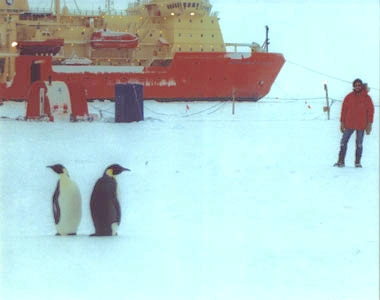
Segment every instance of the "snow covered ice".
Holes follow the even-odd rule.
[[[93,114],[102,110],[103,119],[96,122],[33,122],[15,121],[16,116],[25,116],[25,103],[6,102],[0,108],[0,119],[1,161],[0,201],[1,241],[1,299],[164,299],[221,300],[225,299],[354,300],[378,300],[379,133],[377,103],[373,133],[364,139],[363,169],[354,169],[354,138],[350,141],[344,169],[331,167],[337,159],[340,138],[339,123],[340,102],[333,103],[330,122],[323,111],[324,100],[294,101],[264,99],[257,103],[237,103],[234,116],[230,102],[160,103],[148,100],[144,104],[145,122],[112,123],[114,107],[111,102],[95,102],[88,105]],[[118,237],[88,238],[94,230],[91,219],[89,205],[92,188],[107,166],[117,162],[133,171],[118,176],[122,218]],[[83,214],[77,237],[56,237],[51,200],[58,177],[45,166],[62,162],[79,186],[82,194]]]

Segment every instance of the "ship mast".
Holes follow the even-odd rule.
[[[57,19],[58,24],[60,21],[60,0],[55,0],[55,12]],[[53,4],[53,1],[52,2]]]
[[[114,0],[106,0],[105,3],[105,7],[106,11],[110,16],[111,12],[112,10],[113,12],[114,8]]]

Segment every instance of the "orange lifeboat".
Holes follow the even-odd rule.
[[[138,37],[133,34],[122,32],[118,32],[106,30],[98,30],[92,34],[91,39],[91,44],[92,48],[98,49],[109,48],[136,48],[138,45]]]

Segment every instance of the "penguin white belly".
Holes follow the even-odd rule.
[[[82,214],[81,201],[81,197],[79,189],[74,182],[66,182],[60,189],[60,194],[58,198],[58,203],[60,210],[60,217],[59,221],[56,225],[57,232],[62,235],[73,234],[77,233],[78,228],[80,223]]]

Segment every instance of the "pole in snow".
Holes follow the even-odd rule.
[[[330,119],[330,108],[329,101],[328,92],[327,81],[324,81],[324,87],[326,98],[326,106],[323,108],[324,112],[327,112],[327,117],[329,121]]]
[[[233,89],[232,94],[232,115],[236,114],[235,113],[235,95],[236,97],[235,93],[235,89]]]

